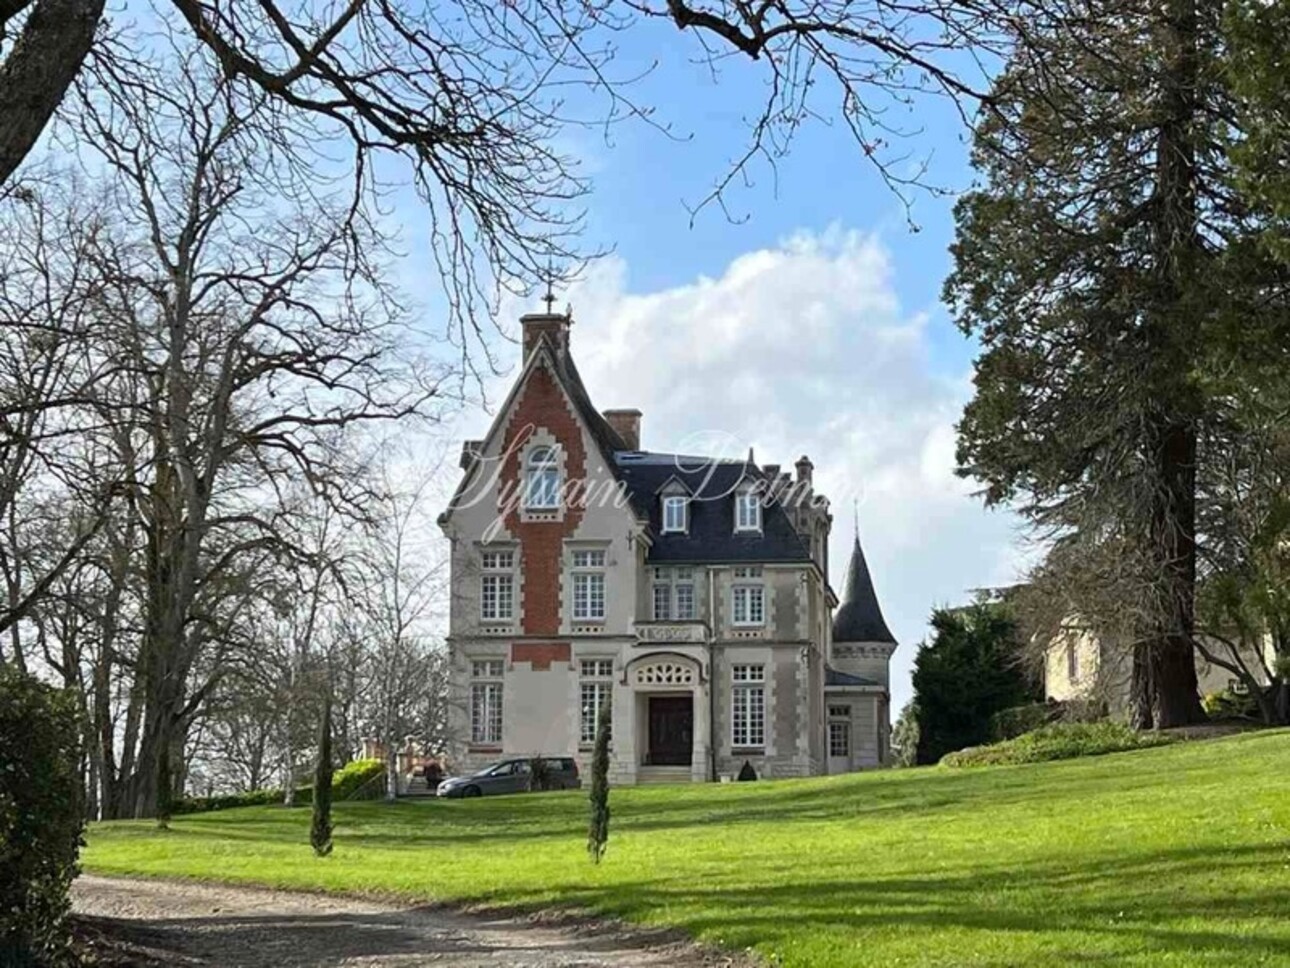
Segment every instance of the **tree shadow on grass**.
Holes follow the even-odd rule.
[[[886,964],[882,946],[913,929],[930,964],[969,963],[958,945],[964,931],[998,935],[999,947],[1016,951],[998,964],[1062,965],[1099,960],[1110,965],[1168,954],[1195,965],[1290,964],[1290,926],[1283,917],[1290,908],[1290,880],[1278,874],[1280,863],[1269,864],[1269,847],[1253,846],[1222,852],[1201,848],[1152,852],[1129,858],[1090,858],[1086,866],[1067,861],[1037,862],[1024,867],[988,866],[909,877],[864,877],[863,873],[840,880],[822,880],[816,871],[786,867],[757,874],[797,876],[789,883],[705,887],[689,878],[577,888],[560,893],[562,904],[636,920],[665,919],[696,936],[776,950],[802,939],[833,940],[840,946],[862,943],[875,954],[874,964]],[[1223,891],[1222,883],[1248,875],[1264,876],[1258,891]],[[1183,882],[1218,886],[1202,896],[1182,889]]]

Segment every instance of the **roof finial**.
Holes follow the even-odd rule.
[[[853,531],[855,543],[858,544],[858,497],[853,499]]]
[[[556,298],[553,291],[554,273],[553,267],[549,259],[548,265],[547,280],[547,291],[543,299],[547,307],[547,315],[552,315],[554,303]]]

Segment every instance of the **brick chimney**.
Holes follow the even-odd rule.
[[[603,412],[603,416],[610,425],[626,443],[628,450],[640,450],[640,430],[642,411],[635,409],[611,409]]]
[[[572,321],[570,315],[547,312],[527,314],[521,317],[524,361],[527,362],[542,335],[546,335],[553,345],[558,355],[562,355],[568,352],[570,327]]]
[[[798,482],[810,485],[812,483],[813,469],[813,464],[807,455],[802,455],[795,464]]]

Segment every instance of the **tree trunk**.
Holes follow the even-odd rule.
[[[1134,646],[1132,664],[1130,713],[1130,725],[1137,730],[1151,729],[1154,725],[1153,704],[1153,692],[1151,680],[1151,664],[1148,646],[1140,643]]]
[[[1197,0],[1168,0],[1164,14],[1166,54],[1162,77],[1161,120],[1157,145],[1154,250],[1159,299],[1148,311],[1156,413],[1151,415],[1147,442],[1156,471],[1150,522],[1153,555],[1159,571],[1156,627],[1149,652],[1157,729],[1183,725],[1205,718],[1198,694],[1193,643],[1196,560],[1195,535],[1196,468],[1196,392],[1190,381],[1203,302],[1197,299],[1202,252],[1198,232],[1197,185],[1197,144],[1200,122]]]
[[[78,73],[91,47],[104,10],[104,0],[36,0],[20,34],[0,68],[0,187],[6,183],[34,146]]]

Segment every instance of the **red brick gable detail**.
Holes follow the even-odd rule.
[[[520,542],[520,563],[522,575],[521,628],[528,635],[557,635],[560,631],[562,601],[561,580],[564,539],[576,531],[585,510],[575,499],[565,506],[562,521],[523,521],[520,511],[523,490],[520,464],[525,441],[539,429],[553,435],[564,453],[562,495],[585,494],[585,487],[570,487],[570,483],[586,481],[586,455],[581,426],[564,391],[545,366],[534,368],[517,398],[502,441],[502,452],[506,455],[500,474],[499,495],[512,495],[509,505],[498,508],[505,516],[505,527]]]
[[[571,662],[571,644],[567,642],[557,643],[513,643],[511,647],[511,663],[529,662],[533,670],[538,671],[549,670],[552,662]]]

